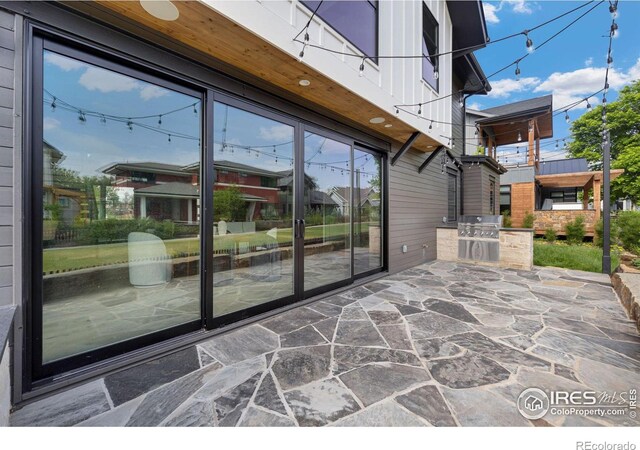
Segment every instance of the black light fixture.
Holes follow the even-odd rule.
[[[359,67],[359,76],[362,77],[364,73],[365,65],[364,67],[365,59],[363,56],[361,63]]]
[[[528,52],[534,51],[533,50],[534,48],[532,39],[530,38],[528,34],[530,32],[527,30],[523,32],[526,38],[526,47]]]
[[[587,110],[591,110],[592,106],[589,101],[587,97],[586,102],[586,106]]]
[[[429,130],[432,130],[433,128],[433,121],[432,119],[429,126]]]
[[[417,114],[420,116],[422,115],[422,105],[420,102],[419,107]]]
[[[516,66],[515,72],[516,80],[519,81],[520,77],[521,71],[519,67],[519,63],[517,63]]]
[[[565,120],[568,125],[571,121],[570,116],[568,114],[568,110],[565,110]]]

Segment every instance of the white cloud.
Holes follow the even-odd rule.
[[[496,5],[486,2],[482,2],[486,23],[496,24],[500,22],[500,20],[497,15],[498,6],[497,8]]]
[[[554,109],[558,109],[579,101],[588,95],[603,88],[604,79],[606,67],[588,67],[569,72],[557,72],[553,73],[544,81],[534,88],[533,92],[540,93],[553,93]],[[609,84],[612,89],[619,89],[632,80],[632,75],[636,70],[638,75],[640,75],[640,60],[627,73],[621,72],[614,68],[609,70]],[[575,109],[579,109],[586,108],[586,102],[576,105]],[[597,98],[593,97],[590,101],[591,104],[597,103]]]
[[[145,101],[147,101],[156,98],[162,97],[169,94],[168,90],[155,85],[145,85],[140,91],[140,97]]]
[[[586,59],[584,64],[585,64],[586,67],[591,67],[593,64],[593,57],[590,57]]]
[[[131,91],[140,87],[139,83],[134,79],[124,75],[97,67],[91,66],[82,74],[79,80],[79,83],[86,88],[91,91],[97,90],[103,93],[118,92],[126,92]]]
[[[268,127],[260,127],[259,132],[259,136],[265,140],[274,141],[278,143],[285,142],[293,139],[293,130],[291,126],[285,125],[276,125]]]
[[[44,131],[48,131],[59,127],[60,123],[60,121],[54,118],[49,117],[45,117],[43,121],[43,127]]]
[[[528,91],[536,86],[540,83],[540,79],[536,77],[522,77],[519,81],[514,79],[504,79],[493,81],[491,83],[492,88],[487,97],[500,98],[507,98],[513,93]]]
[[[66,72],[81,69],[87,67],[87,65],[81,62],[58,54],[49,52],[46,52],[44,56],[45,62],[54,65],[59,68]]]
[[[532,2],[528,2],[524,0],[503,0],[504,1],[500,3],[504,3],[509,4],[512,8],[513,12],[521,14],[532,14],[533,12],[532,6]]]
[[[640,59],[639,57],[634,66],[633,66],[629,69],[628,74],[629,81],[635,81],[640,79]]]
[[[467,107],[468,109],[479,110],[483,109],[483,107],[480,103],[476,102],[472,102],[472,103],[467,105]]]

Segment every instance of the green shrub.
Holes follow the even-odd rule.
[[[511,228],[512,226],[512,221],[509,210],[505,210],[502,214],[503,218],[503,228]]]
[[[632,260],[632,265],[637,268],[640,269],[640,258],[639,258]]]
[[[624,211],[619,213],[617,220],[618,236],[621,243],[624,248],[635,253],[640,249],[640,211]]]
[[[522,227],[525,228],[532,228],[534,227],[534,223],[535,217],[532,213],[528,212],[527,212],[523,220]]]
[[[546,240],[549,242],[555,242],[557,238],[557,234],[555,230],[552,228],[547,228],[544,235]]]
[[[583,216],[577,216],[574,221],[570,222],[565,225],[565,230],[566,236],[568,243],[573,244],[578,244],[582,243],[585,235],[585,225]]]
[[[595,225],[594,229],[595,231],[594,240],[594,244],[598,245],[599,247],[603,247],[603,232],[604,228],[603,219],[601,218]],[[610,225],[610,241],[611,245],[616,245],[618,242],[619,230],[617,221],[612,218]]]
[[[82,241],[87,244],[100,244],[116,242],[123,242],[127,240],[129,233],[134,232],[144,232],[153,234],[164,240],[174,238],[176,225],[169,220],[163,221],[157,221],[150,218],[145,218],[141,219],[133,219],[129,220],[109,219],[94,221],[76,231],[82,237]]]

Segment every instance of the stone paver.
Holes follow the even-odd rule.
[[[606,276],[552,268],[537,268],[528,272],[433,261],[219,336],[163,358],[134,367],[28,405],[12,413],[11,424],[15,426],[514,426],[640,425],[636,417],[549,417],[530,422],[519,414],[514,403],[524,388],[587,390],[612,393],[637,388],[640,383],[640,339],[633,323],[628,319]]]

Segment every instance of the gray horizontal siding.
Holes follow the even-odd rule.
[[[442,173],[439,159],[435,158],[431,163],[420,175],[417,170],[429,154],[411,150],[402,156],[395,166],[390,166],[389,195],[389,272],[397,272],[436,258],[436,227],[442,224],[442,217],[447,215],[447,201],[446,178]],[[407,245],[408,253],[402,253],[401,249],[402,245]]]
[[[13,200],[14,176],[14,122],[15,48],[14,15],[0,9],[0,306],[14,303],[13,292],[14,268],[13,228],[14,220]]]

